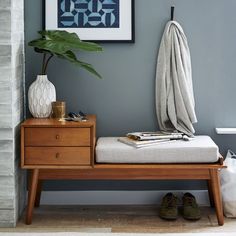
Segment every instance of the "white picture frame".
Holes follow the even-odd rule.
[[[134,43],[134,0],[44,0],[44,25],[46,30],[65,30],[69,32],[77,33],[81,40],[99,42],[121,42]],[[101,17],[100,12],[104,13]],[[115,9],[106,9],[110,7]]]

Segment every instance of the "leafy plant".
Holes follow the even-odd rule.
[[[76,65],[77,66],[87,70],[88,71],[99,78],[102,78],[100,74],[94,69],[92,65],[78,60],[73,50],[80,50],[93,52],[97,52],[102,51],[102,47],[95,43],[81,41],[78,35],[74,33],[70,33],[66,31],[50,30],[52,31],[41,31],[37,32],[41,35],[41,38],[32,41],[28,43],[28,45],[34,47],[35,51],[43,54],[42,73],[44,76],[47,70],[49,61],[55,56],[68,61]]]

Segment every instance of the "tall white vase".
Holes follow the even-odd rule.
[[[29,109],[34,118],[47,118],[50,116],[52,109],[51,103],[56,100],[56,93],[55,86],[48,80],[47,75],[38,75],[37,78],[31,85],[28,92],[28,97]]]

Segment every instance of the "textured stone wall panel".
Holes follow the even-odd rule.
[[[13,152],[13,140],[0,140],[0,153],[3,152]]]
[[[6,8],[10,9],[11,5],[11,0],[1,0],[0,3],[0,8],[5,9]]]
[[[12,116],[10,115],[0,115],[0,127],[3,128],[11,128],[12,126]]]
[[[15,210],[13,209],[8,209],[4,210],[0,210],[0,226],[2,223],[3,228],[4,226],[7,227],[7,225],[13,226],[14,224],[15,218]],[[13,216],[14,214],[14,217],[11,216]]]
[[[14,176],[14,161],[13,163],[14,157],[12,152],[0,152],[0,176]],[[0,205],[1,207],[1,203]]]
[[[0,204],[1,208],[0,211],[4,209],[14,209],[14,204],[15,206],[14,200],[15,202],[15,197],[13,196],[1,196],[0,194]]]
[[[4,82],[5,81],[10,82],[11,80],[11,75],[12,77],[11,71],[10,64],[9,67],[5,68],[1,68],[0,78],[0,82]],[[1,42],[1,38],[0,36],[0,40]],[[0,100],[1,102],[1,98]]]
[[[26,182],[25,171],[20,170],[20,123],[23,119],[24,95],[24,16],[23,12],[24,4],[24,0],[0,0],[0,85],[0,227],[14,227],[19,216],[22,212],[25,206],[26,190]]]
[[[0,128],[0,140],[9,140],[13,139],[13,133],[12,129],[10,129]],[[1,110],[1,105],[0,108]]]

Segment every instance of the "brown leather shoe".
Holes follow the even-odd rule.
[[[188,220],[199,220],[201,217],[201,213],[198,205],[194,196],[190,193],[185,193],[182,200],[183,200],[183,217]]]
[[[176,220],[178,215],[177,202],[178,199],[177,196],[172,193],[168,193],[163,197],[160,209],[159,214],[160,217],[167,220]]]

